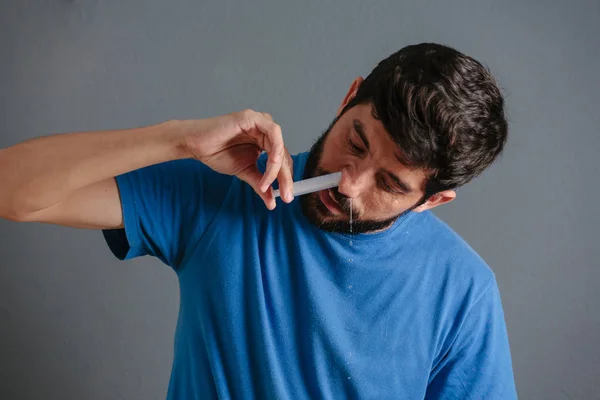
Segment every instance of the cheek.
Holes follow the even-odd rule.
[[[410,206],[407,198],[395,198],[385,193],[372,193],[365,197],[365,199],[361,207],[360,213],[367,218],[378,219],[387,219],[398,215],[407,210]]]
[[[331,137],[331,139],[329,145],[329,155],[331,156],[338,157],[345,153],[344,149],[345,151],[344,143],[336,137]]]
[[[380,194],[371,192],[364,196],[360,212],[363,216],[372,218],[377,220],[377,217],[387,213],[390,208],[389,202],[385,201]]]
[[[345,161],[345,148],[338,143],[332,142],[334,143],[326,143],[323,149],[323,154],[322,152],[320,166],[325,169],[329,171],[340,170]]]

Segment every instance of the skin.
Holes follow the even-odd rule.
[[[305,196],[304,203],[305,214],[316,224],[327,230],[348,232],[348,223],[350,208],[350,198],[352,202],[352,212],[358,232],[372,232],[386,229],[394,220],[407,211],[422,212],[452,201],[456,196],[455,190],[447,190],[436,193],[420,204],[424,196],[427,178],[426,171],[406,166],[399,159],[402,153],[386,131],[382,123],[373,117],[371,105],[356,105],[342,114],[342,110],[355,96],[363,78],[358,77],[354,81],[339,107],[337,114],[338,120],[326,131],[318,144],[311,151],[316,164],[310,172],[312,176],[341,171],[342,177],[338,188]],[[339,210],[323,207],[331,198],[339,206]]]
[[[289,155],[284,145],[281,130],[269,114],[247,110],[211,118],[198,120],[174,120],[151,126],[121,130],[78,132],[52,135],[31,139],[0,151],[0,171],[11,171],[0,175],[0,218],[25,222],[41,222],[86,229],[111,229],[123,227],[123,219],[118,189],[114,177],[137,169],[167,161],[185,158],[195,158],[220,173],[234,175],[251,186],[270,210],[276,206],[270,187],[276,178],[284,194],[283,200],[289,202],[292,184]],[[256,161],[263,150],[269,156],[264,175],[256,168]]]
[[[165,161],[183,158],[195,158],[221,173],[235,175],[250,185],[270,210],[277,206],[270,186],[277,178],[285,202],[292,202],[292,161],[284,145],[281,129],[269,114],[246,110],[203,120],[169,121],[153,126],[124,130],[72,133],[35,138],[0,151],[0,170],[9,170],[10,174],[0,174],[0,218],[18,221],[41,222],[88,229],[106,229],[124,227],[119,196],[114,177],[133,170]],[[337,112],[338,119],[324,135],[312,174],[342,171],[342,178],[337,190],[302,196],[303,208],[312,221],[323,228],[347,231],[351,199],[356,232],[369,232],[387,228],[392,221],[407,210],[422,212],[453,200],[456,195],[453,191],[443,191],[432,196],[421,204],[426,175],[424,171],[405,166],[396,157],[400,152],[379,121],[372,117],[370,105],[356,106],[341,115],[344,108],[355,95],[363,79],[359,77],[352,84]],[[262,150],[268,153],[267,171],[262,175],[254,165]],[[400,193],[389,178],[391,173],[413,190],[409,193]],[[324,208],[323,195],[329,196],[330,202],[337,201],[338,213]],[[357,123],[363,127],[365,141],[355,132]]]

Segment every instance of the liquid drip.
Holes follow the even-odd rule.
[[[349,222],[349,231],[351,235],[353,232],[353,215],[352,211],[353,207],[352,200],[350,197],[349,203],[350,203]],[[352,246],[352,240],[349,241],[349,246]],[[348,262],[352,262],[354,260],[350,258],[349,260],[348,258]],[[348,288],[352,288],[351,284]]]
[[[353,210],[352,198],[349,199],[350,203],[350,207],[349,222],[349,229],[350,233],[353,233],[353,223],[352,208]]]

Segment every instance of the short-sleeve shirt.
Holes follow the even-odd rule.
[[[180,290],[180,306],[175,338],[175,351],[168,393],[169,400],[220,399],[509,399],[517,398],[505,321],[496,276],[479,255],[447,225],[429,211],[404,213],[390,228],[373,234],[328,233],[311,224],[303,213],[297,197],[290,205],[279,200],[276,209],[270,212],[250,186],[235,177],[219,174],[198,161],[189,159],[160,163],[116,177],[122,204],[125,229],[103,232],[112,252],[122,260],[145,255],[158,257],[177,274]],[[294,180],[302,179],[307,153],[294,156]],[[265,157],[260,158],[259,167],[264,169]]]

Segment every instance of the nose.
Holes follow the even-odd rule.
[[[350,167],[347,167],[342,170],[342,176],[338,187],[338,191],[345,196],[349,198],[356,198],[361,194],[371,189],[375,178],[373,172],[369,169],[358,169]]]

